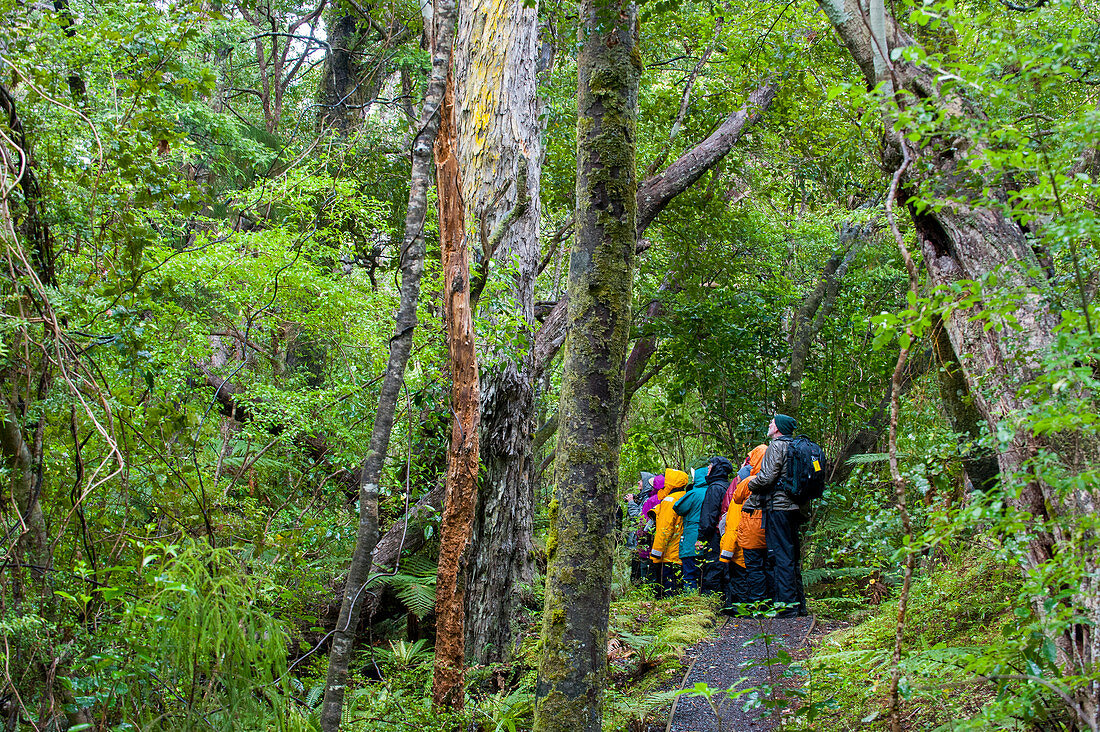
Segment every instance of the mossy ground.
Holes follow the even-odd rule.
[[[528,730],[532,728],[542,613],[528,609],[523,618],[523,641],[513,663],[467,668],[465,712],[441,717],[430,706],[432,650],[424,643],[410,645],[401,639],[403,631],[395,624],[390,638],[375,637],[375,648],[358,652],[345,715],[348,730],[400,730],[414,726],[426,732],[456,728],[487,730]],[[615,567],[614,598],[611,605],[603,728],[606,732],[644,730],[646,724],[664,719],[684,670],[681,660],[686,648],[710,636],[717,622],[717,603],[693,593],[657,600],[652,588],[632,586],[627,580],[628,570],[620,555]],[[323,663],[302,684],[301,693],[312,701],[324,676]],[[377,662],[383,680],[369,679]]]
[[[604,730],[638,730],[667,715],[676,688],[684,671],[682,660],[686,648],[710,636],[716,625],[719,603],[715,600],[692,592],[658,600],[651,588],[633,587],[612,604],[609,644],[609,681],[604,711]]]

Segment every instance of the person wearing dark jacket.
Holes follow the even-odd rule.
[[[720,546],[721,536],[718,531],[718,525],[722,515],[723,501],[729,486],[729,477],[733,472],[733,467],[730,461],[724,457],[716,456],[710,459],[706,476],[706,491],[703,498],[699,521],[698,541],[702,543],[699,558],[701,568],[700,591],[705,594],[710,593],[721,594],[725,592],[727,566],[720,561]]]
[[[627,548],[633,550],[637,548],[637,538],[636,533],[640,525],[645,525],[645,519],[642,515],[642,507],[646,500],[654,493],[653,482],[655,475],[641,470],[637,494],[628,494],[625,498],[627,509],[627,524],[626,544]],[[645,579],[644,574],[645,565],[638,556],[636,552],[632,552],[631,573],[631,582],[637,582]]]
[[[768,552],[775,558],[769,569],[774,602],[787,604],[776,617],[790,617],[807,614],[806,604],[801,574],[799,528],[802,522],[802,512],[788,491],[792,486],[791,466],[788,458],[791,445],[791,439],[797,427],[796,421],[787,415],[776,414],[769,425],[768,435],[771,440],[757,474],[750,479],[749,487],[752,494],[759,497]]]

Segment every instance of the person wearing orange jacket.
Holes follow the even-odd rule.
[[[723,539],[723,555],[729,545],[732,560],[730,571],[730,598],[737,603],[753,603],[763,601],[769,598],[766,571],[767,547],[763,528],[760,498],[750,492],[751,478],[759,472],[768,445],[760,444],[752,450],[738,475],[739,479],[732,483],[727,493],[729,500],[729,510],[727,514],[727,534],[733,533],[730,540]],[[738,517],[731,522],[729,514],[738,511]],[[738,553],[743,561],[739,564],[735,561]],[[748,473],[744,473],[744,467],[749,467]]]
[[[684,495],[690,480],[686,472],[675,469],[667,469],[664,478],[663,496],[659,493],[661,501],[650,510],[655,519],[655,525],[653,542],[650,552],[650,558],[654,565],[653,575],[660,578],[659,597],[676,592],[680,590],[680,567],[679,546],[683,530],[683,520],[674,510],[674,503]]]

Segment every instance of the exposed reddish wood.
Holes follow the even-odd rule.
[[[541,214],[540,187],[544,146],[536,70],[540,40],[538,3],[467,0],[461,7],[455,57],[457,150],[464,201],[479,232],[470,242],[471,251],[481,250],[472,280],[472,308],[490,322],[500,322],[501,317],[517,324],[516,337],[533,342],[535,286],[539,266]],[[518,349],[490,346],[487,351],[492,366],[481,371],[480,485],[466,576],[466,646],[468,663],[484,665],[510,660],[515,648],[517,617],[535,577],[532,542],[535,508],[531,469],[531,437],[536,409],[531,347]],[[508,296],[477,300],[492,266],[497,289]]]
[[[441,112],[441,123],[435,146],[440,222],[441,257],[444,275],[444,319],[447,330],[450,369],[452,377],[452,410],[454,415],[449,453],[436,589],[436,638],[433,683],[433,704],[439,708],[462,709],[464,693],[464,569],[472,530],[477,492],[480,414],[480,394],[470,296],[469,260],[464,229],[465,216],[455,144],[453,85],[448,83]]]
[[[431,164],[431,153],[438,130],[439,108],[442,103],[450,61],[457,8],[455,0],[437,0],[433,21],[425,27],[432,45],[432,70],[425,94],[418,131],[412,142],[412,162],[401,264],[400,303],[395,321],[395,331],[389,343],[389,354],[370,442],[360,478],[360,519],[355,548],[342,595],[340,615],[334,633],[320,721],[323,732],[339,730],[349,663],[362,607],[362,594],[366,587],[378,532],[377,498],[383,463],[388,450],[398,395],[404,383],[404,373],[411,349],[425,248],[424,229]]]

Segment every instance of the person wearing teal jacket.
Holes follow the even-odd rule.
[[[679,547],[679,555],[682,562],[683,582],[685,590],[697,590],[699,585],[700,571],[698,552],[696,545],[698,537],[700,515],[707,488],[707,465],[694,470],[694,483],[691,489],[675,502],[673,509],[683,520],[683,532]]]

